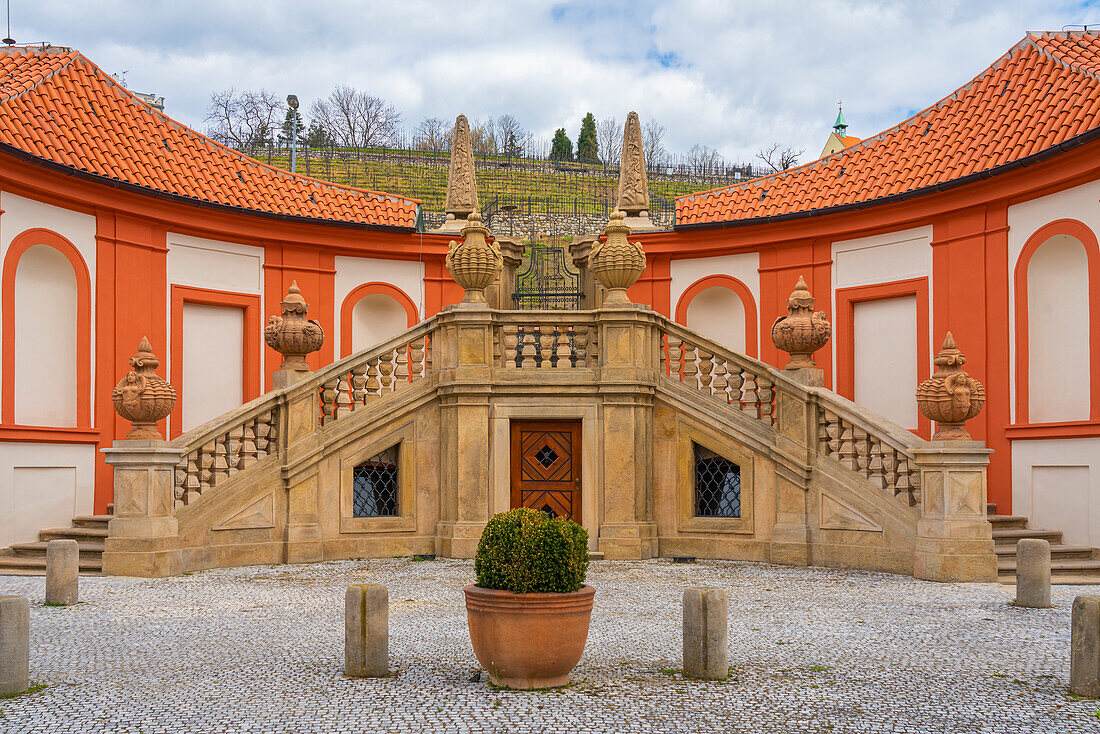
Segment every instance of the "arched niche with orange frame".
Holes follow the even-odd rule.
[[[345,357],[351,354],[353,345],[354,311],[355,307],[364,297],[372,295],[384,295],[393,298],[404,310],[406,314],[406,327],[410,328],[419,322],[418,310],[413,300],[401,289],[389,283],[381,282],[369,282],[360,285],[350,291],[341,304],[340,325],[341,357]]]
[[[16,329],[15,296],[16,272],[21,257],[27,250],[40,245],[51,247],[64,255],[73,269],[76,286],[76,389],[77,403],[76,410],[77,428],[91,428],[91,334],[92,291],[89,270],[81,253],[69,240],[54,231],[43,228],[31,228],[22,232],[13,239],[4,257],[2,279],[0,283],[3,311],[1,330],[3,351],[0,422],[10,426],[15,424],[15,333]]]
[[[724,288],[736,295],[742,304],[745,314],[745,354],[755,359],[758,355],[758,313],[752,292],[742,281],[732,276],[721,274],[716,274],[703,277],[692,284],[683,292],[678,301],[675,312],[675,321],[686,326],[688,310],[693,300],[701,293],[711,288]]]

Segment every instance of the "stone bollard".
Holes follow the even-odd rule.
[[[78,600],[79,548],[76,540],[68,539],[60,539],[47,542],[46,565],[46,603],[52,605],[67,606],[76,604]]]
[[[1072,608],[1071,627],[1071,649],[1070,692],[1075,695],[1100,698],[1100,595],[1082,595],[1075,598]]]
[[[722,680],[728,677],[727,595],[724,588],[694,587],[685,590],[683,598],[683,677],[715,680]]]
[[[362,584],[348,586],[345,597],[345,674],[350,677],[382,677],[389,675],[388,662],[388,592],[385,586],[377,584]]]
[[[1049,541],[1039,539],[1020,539],[1017,544],[1016,605],[1020,607],[1033,608],[1051,608],[1051,554]]]
[[[15,596],[0,596],[0,697],[24,692],[29,686],[29,604],[26,598]]]

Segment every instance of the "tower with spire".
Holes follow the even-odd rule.
[[[848,124],[843,114],[842,103],[838,102],[838,114],[830,135],[823,149],[820,157],[824,157],[845,149],[862,141],[859,138],[847,135]]]

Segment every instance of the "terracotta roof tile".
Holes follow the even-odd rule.
[[[268,166],[213,141],[167,117],[130,93],[77,51],[58,47],[0,48],[0,143],[52,162],[154,191],[212,204],[236,207],[264,213],[370,225],[415,227],[418,200],[333,184]]]
[[[805,212],[849,204],[864,203],[940,184],[997,167],[1056,146],[1077,135],[1100,127],[1100,34],[1073,32],[1028,36],[976,78],[947,97],[889,130],[812,163],[753,181],[678,198],[676,205],[676,226],[743,220]],[[766,197],[760,198],[761,187],[769,191]]]

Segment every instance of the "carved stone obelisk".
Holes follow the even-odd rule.
[[[459,232],[466,226],[469,215],[479,209],[474,161],[469,123],[465,115],[459,115],[456,119],[452,137],[452,144],[445,205],[446,218],[443,224],[435,231],[446,232]]]
[[[633,232],[655,229],[649,217],[649,202],[644,151],[639,118],[636,112],[632,111],[628,116],[625,124],[620,165],[620,174],[616,208],[625,213],[624,223]]]

